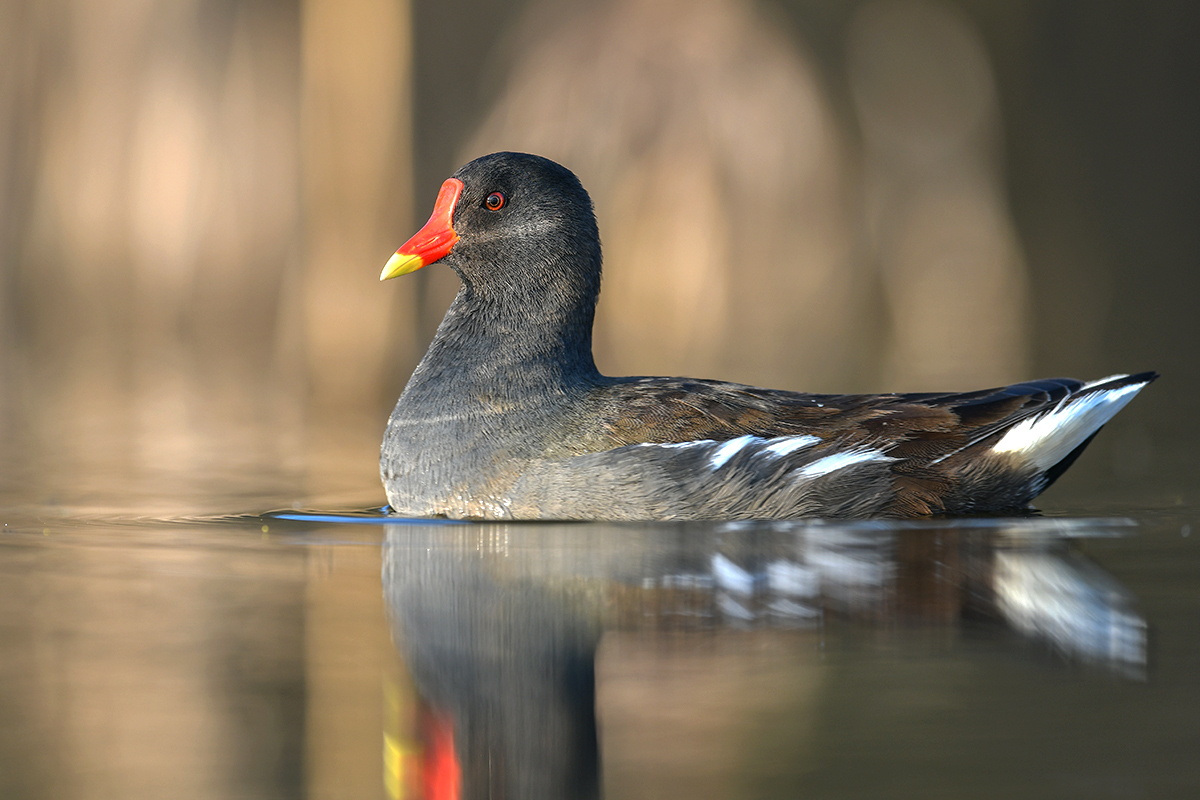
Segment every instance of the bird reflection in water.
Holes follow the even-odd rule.
[[[953,626],[972,618],[1007,627],[1072,661],[1107,667],[1127,677],[1141,678],[1146,662],[1146,626],[1127,591],[1079,552],[1074,539],[1118,533],[1126,521],[1027,518],[1007,520],[837,524],[801,522],[656,525],[498,524],[430,527],[390,526],[385,546],[383,584],[396,642],[421,694],[426,769],[438,769],[449,796],[505,798],[599,797],[601,776],[597,719],[597,657],[603,635],[648,637],[661,643],[744,635],[796,637],[818,650],[831,624],[902,629]],[[457,765],[457,774],[446,778],[447,756]],[[424,796],[442,796],[427,781]]]

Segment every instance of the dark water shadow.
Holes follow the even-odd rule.
[[[383,553],[383,588],[396,643],[424,699],[428,738],[453,729],[453,753],[461,771],[463,797],[595,797],[600,795],[600,738],[597,725],[597,656],[605,637],[649,636],[655,641],[732,641],[735,648],[752,648],[773,637],[787,637],[820,651],[832,629],[933,631],[970,625],[1013,648],[1055,653],[1057,660],[1139,681],[1146,676],[1147,626],[1129,592],[1078,550],[1079,539],[1128,535],[1134,524],[1128,520],[1020,518],[910,523],[560,524],[387,524]]]

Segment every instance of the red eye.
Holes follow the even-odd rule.
[[[502,193],[497,192],[493,192],[486,197],[485,202],[485,207],[490,210],[495,211],[499,210],[504,206],[506,199]]]

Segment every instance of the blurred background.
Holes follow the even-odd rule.
[[[354,542],[251,518],[232,528],[184,523],[186,515],[383,505],[377,451],[388,413],[456,290],[455,276],[439,266],[380,285],[385,259],[426,220],[441,182],[468,159],[500,148],[536,151],[570,166],[594,196],[607,258],[595,341],[599,367],[608,374],[682,374],[818,392],[966,389],[1034,377],[1159,370],[1165,376],[1118,417],[1040,504],[1049,510],[1155,519],[1137,538],[1091,546],[1145,604],[1162,659],[1152,682],[1121,695],[1113,713],[1109,682],[1011,669],[1007,655],[986,670],[935,654],[907,661],[887,647],[862,670],[767,668],[766,679],[720,654],[663,691],[664,662],[625,639],[608,684],[636,722],[645,697],[734,697],[726,712],[696,718],[738,745],[754,708],[788,715],[787,741],[808,742],[813,697],[827,705],[830,776],[865,775],[860,757],[883,709],[896,711],[886,741],[990,759],[989,738],[945,711],[987,699],[979,725],[1021,717],[1033,762],[997,757],[995,769],[1052,779],[1077,720],[1081,798],[1109,791],[1126,761],[1176,779],[1195,751],[1195,526],[1200,254],[1200,3],[1065,0],[0,0],[0,510],[23,532],[0,543],[0,793],[6,797],[379,797],[383,742],[415,702],[384,622],[378,535]],[[883,747],[914,772],[931,762]],[[172,519],[123,526],[113,515]],[[647,750],[629,727],[626,754]],[[1054,782],[1030,796],[1069,796]]]
[[[502,148],[539,152],[573,168],[595,199],[607,261],[596,336],[597,363],[608,374],[682,374],[819,392],[966,389],[1034,377],[1158,370],[1166,376],[1115,422],[1074,470],[1120,486],[1160,470],[1169,489],[1195,473],[1196,311],[1200,249],[1200,7],[1187,2],[1069,2],[733,0],[437,0],[169,0],[11,0],[0,5],[0,485],[4,497],[90,508],[178,512],[249,510],[299,503],[382,504],[376,461],[385,418],[457,288],[453,273],[436,267],[380,286],[380,265],[427,217],[440,182],[468,159]]]

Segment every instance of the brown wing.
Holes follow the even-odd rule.
[[[988,502],[1020,507],[1053,479],[1002,465],[979,466],[972,454],[978,446],[988,445],[1016,424],[1088,388],[1075,379],[1046,379],[968,393],[857,395],[808,395],[720,382],[667,378],[626,378],[601,387],[592,395],[594,429],[588,437],[597,449],[649,442],[674,443],[708,439],[722,441],[749,434],[765,438],[808,434],[820,437],[829,453],[864,445],[878,449],[895,459],[892,469],[895,497],[890,512],[902,516],[973,510],[981,483],[999,495]],[[1147,374],[1120,379],[1121,383],[1146,381]],[[1003,474],[977,474],[983,469],[1012,472],[1011,478]]]
[[[703,439],[724,440],[747,434],[765,437],[808,434],[850,445],[861,443],[894,446],[907,442],[925,442],[931,454],[945,452],[965,433],[964,427],[979,427],[1003,420],[1034,399],[1038,408],[1057,399],[1048,391],[1042,389],[1021,393],[1018,386],[967,394],[814,395],[759,388],[730,383],[669,378],[631,378],[618,381],[597,390],[593,400],[604,436],[615,446],[646,442],[670,443]],[[1079,381],[1054,382],[1063,396],[1079,385]]]

